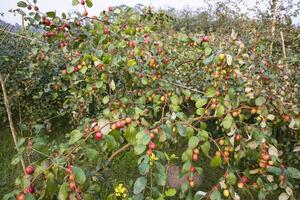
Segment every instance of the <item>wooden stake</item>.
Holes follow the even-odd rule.
[[[7,76],[4,81],[1,74],[0,75],[0,81],[2,89],[3,94],[3,98],[7,114],[10,128],[11,132],[17,152],[19,152],[19,149],[17,145],[17,133],[15,128],[14,127],[13,123],[12,116],[10,108],[9,101],[6,90],[5,84],[6,80],[7,82],[8,76]],[[24,173],[25,174],[26,174],[25,165],[23,158],[21,158],[21,163]]]
[[[281,35],[282,48],[284,57],[284,59],[288,58],[286,56],[286,51],[284,37],[282,30],[280,33]]]

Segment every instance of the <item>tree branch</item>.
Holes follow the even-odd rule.
[[[122,152],[128,149],[131,145],[130,143],[127,144],[123,146],[123,147],[112,153],[108,160],[108,164],[118,155]]]
[[[12,116],[11,112],[8,98],[5,85],[5,82],[7,80],[8,76],[4,79],[6,80],[4,81],[1,74],[0,75],[0,81],[2,89],[3,95],[3,100],[5,105],[6,111],[8,118],[10,128],[11,132],[14,142],[16,150],[19,152],[19,149],[17,143],[17,133],[13,123]],[[21,158],[21,164],[25,175],[26,172],[25,169],[25,164],[23,158]]]

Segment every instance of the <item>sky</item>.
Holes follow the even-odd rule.
[[[124,4],[129,6],[133,6],[137,4],[151,5],[155,8],[173,7],[178,9],[182,9],[186,6],[189,6],[193,8],[203,7],[205,1],[201,0],[93,0],[94,7],[88,9],[89,15],[98,15],[101,10],[106,10],[110,6],[114,6]],[[72,0],[38,0],[38,5],[42,11],[56,10],[58,14],[62,12],[66,12],[76,10],[83,12],[83,8],[80,6],[72,6]],[[0,16],[0,19],[13,24],[17,23],[21,23],[21,16],[15,16],[7,11],[10,9],[16,8],[17,2],[20,0],[0,0],[0,13],[4,13],[4,16]]]
[[[137,4],[141,4],[154,6],[156,8],[173,7],[177,9],[181,9],[187,6],[195,9],[204,6],[204,0],[93,0],[94,7],[88,9],[89,15],[93,16],[94,15],[98,16],[99,12],[103,10],[107,10],[109,6],[115,6],[124,4],[129,6],[133,6]],[[40,10],[45,13],[45,12],[55,10],[59,14],[65,12],[77,10],[78,11],[83,12],[82,6],[72,6],[72,0],[37,0]],[[0,13],[4,13],[4,17],[0,15],[0,19],[1,19],[12,24],[18,23],[21,24],[21,16],[15,16],[11,13],[8,12],[8,10],[16,8],[17,2],[20,0],[0,0]],[[248,2],[248,6],[253,6],[255,0],[250,0],[246,2]],[[33,0],[28,0],[31,2]]]

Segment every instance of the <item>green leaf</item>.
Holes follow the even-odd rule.
[[[205,113],[205,109],[203,108],[199,108],[196,110],[196,114],[200,116],[201,116]]]
[[[215,192],[214,190],[210,196],[210,199],[213,200],[221,200],[221,195],[219,191],[217,190],[215,190]]]
[[[237,179],[235,175],[233,174],[235,173],[230,172],[226,177],[226,182],[230,185],[235,185],[237,181]]]
[[[222,104],[218,104],[215,114],[215,116],[219,117],[223,115],[225,111],[225,110],[224,106]]]
[[[74,130],[70,133],[70,137],[69,144],[71,145],[75,143],[79,140],[80,140],[83,135],[79,130],[76,129]]]
[[[19,138],[17,143],[17,147],[20,148],[20,145],[21,147],[24,143],[26,139],[22,137],[20,138]]]
[[[35,200],[34,196],[30,193],[28,191],[25,196],[25,200]]]
[[[277,167],[269,166],[267,169],[267,171],[274,174],[278,176],[282,174],[282,169]]]
[[[136,155],[140,155],[141,154],[146,150],[146,146],[141,144],[136,145],[134,146],[134,150],[136,154]]]
[[[130,67],[136,65],[136,60],[132,59],[130,59],[129,61],[128,59],[127,66],[129,66]]]
[[[188,147],[191,149],[194,149],[196,146],[197,148],[197,146],[199,142],[199,138],[197,136],[193,136],[189,139],[188,143]]]
[[[204,51],[205,51],[205,55],[207,56],[211,54],[212,50],[210,47],[206,47]]]
[[[61,186],[59,191],[58,198],[60,200],[67,200],[68,195],[68,191],[69,187],[67,183],[65,181]]]
[[[46,194],[51,195],[49,196],[54,196],[54,194],[56,194],[58,187],[57,188],[57,183],[55,182],[55,178],[53,173],[48,173],[50,174],[47,174],[46,192]]]
[[[87,7],[91,8],[93,5],[92,1],[90,0],[86,0],[86,3]]]
[[[211,146],[209,142],[207,140],[205,143],[201,145],[201,149],[203,153],[207,156],[210,150]]]
[[[291,167],[287,167],[288,175],[292,178],[296,179],[300,179],[300,171],[298,169]]]
[[[187,136],[186,135],[186,128],[182,125],[178,123],[177,122],[176,126],[179,134],[183,137]]]
[[[212,97],[216,95],[216,89],[214,87],[210,87],[210,89],[209,87],[205,93],[205,96],[208,97]]]
[[[165,190],[165,194],[167,197],[171,197],[175,196],[177,191],[175,190],[177,189],[172,188],[168,189],[166,192]]]
[[[46,15],[52,18],[55,18],[56,17],[56,13],[53,11],[49,11],[51,12],[47,12]]]
[[[90,148],[87,148],[86,150],[86,154],[89,161],[93,161],[94,160],[98,157],[99,153],[99,152],[94,149]]]
[[[150,167],[148,163],[141,163],[139,166],[139,171],[141,175],[146,175],[149,171]]]
[[[207,141],[209,137],[208,132],[204,130],[200,130],[198,133],[199,136],[201,141]]]
[[[200,108],[205,105],[207,104],[207,99],[198,99],[196,102],[195,106],[197,107],[195,108]]]
[[[147,134],[146,133],[143,129],[142,131],[138,132],[137,136],[136,134],[136,139],[138,144],[147,145],[150,141],[151,139],[149,135]]]
[[[109,150],[113,150],[117,147],[117,143],[115,139],[112,135],[106,135],[105,134],[104,139],[107,144],[107,146]]]
[[[188,161],[184,163],[182,167],[182,173],[186,173],[190,171],[191,165],[191,163],[192,162]]]
[[[222,165],[222,160],[220,156],[215,156],[211,159],[210,164],[210,166],[215,168]]]
[[[105,104],[107,104],[109,101],[110,100],[108,95],[106,96],[102,99],[102,103]]]
[[[72,5],[75,6],[79,4],[79,1],[77,0],[72,0]]]
[[[23,1],[19,1],[17,4],[17,6],[23,8],[27,7],[27,3]]]
[[[127,141],[131,144],[135,144],[136,142],[136,138],[137,132],[135,128],[136,127],[134,127],[131,125],[127,127],[125,131],[125,134],[124,135]]]
[[[259,106],[265,103],[266,101],[267,100],[263,97],[261,96],[257,98],[256,97],[255,103],[258,107]]]
[[[231,128],[233,121],[233,116],[232,118],[231,114],[227,114],[225,118],[224,118],[222,122],[222,126],[226,129],[227,129]]]
[[[73,166],[72,169],[72,171],[75,176],[75,181],[80,184],[84,184],[84,183],[86,180],[86,176],[83,170],[79,167]]]
[[[147,184],[147,179],[144,177],[140,177],[135,181],[134,185],[134,189],[133,190],[134,194],[138,194],[142,192],[145,188]]]

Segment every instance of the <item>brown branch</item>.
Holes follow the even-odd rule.
[[[3,99],[5,106],[8,119],[11,132],[14,142],[16,150],[19,152],[19,148],[17,144],[17,133],[13,123],[12,116],[9,103],[9,98],[8,98],[6,89],[5,85],[5,81],[3,79],[1,73],[0,75],[0,79],[3,95]],[[25,165],[23,158],[21,158],[21,163],[24,173],[25,174],[26,174]],[[4,79],[7,80],[7,78]]]
[[[108,164],[118,155],[122,152],[128,149],[131,145],[130,143],[127,144],[123,146],[123,147],[112,153],[108,160]]]

